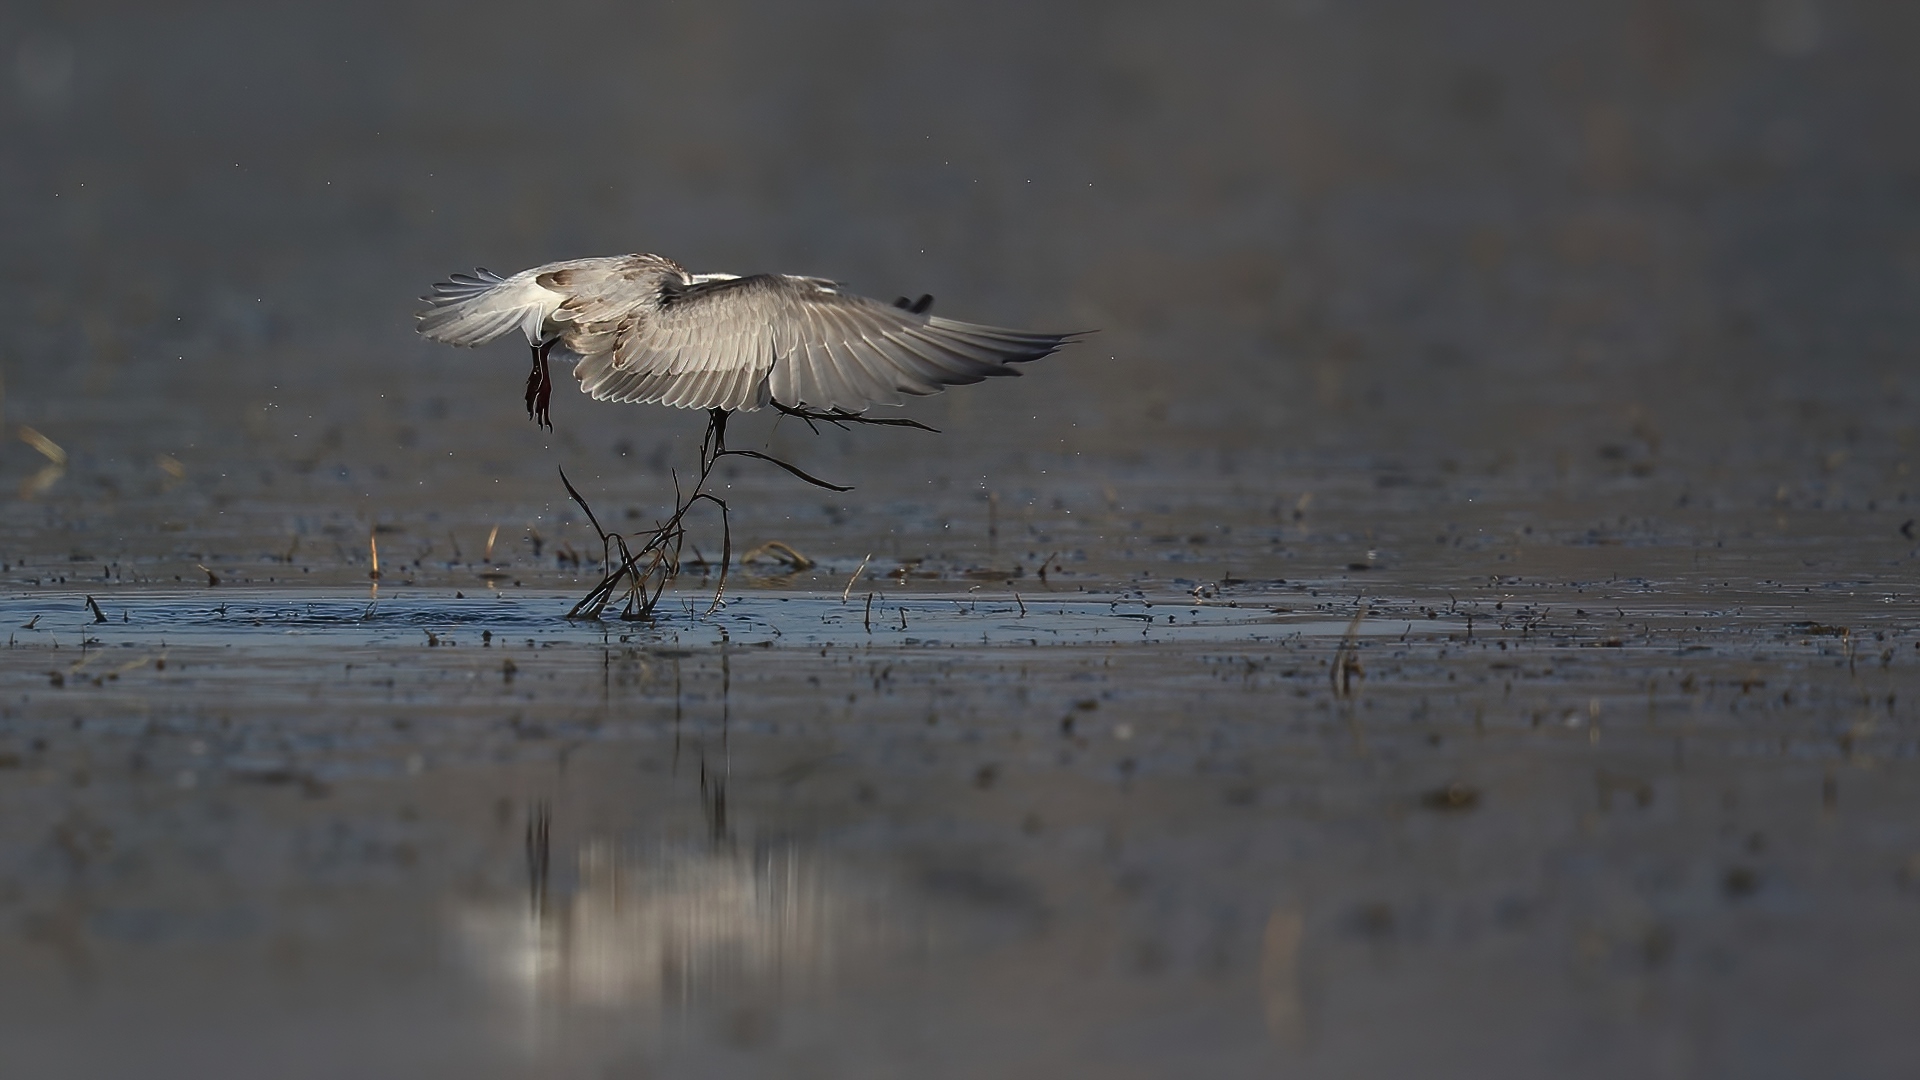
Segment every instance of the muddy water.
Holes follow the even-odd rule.
[[[244,1073],[304,1059],[313,1075],[394,1069],[505,1075],[599,1075],[605,1070],[1159,1074],[1200,1064],[1220,1074],[1394,1069],[1412,1052],[1594,1076],[1744,1059],[1751,1045],[1795,1066],[1887,1045],[1907,994],[1920,859],[1911,773],[1920,646],[1911,585],[1893,581],[1457,580],[1449,592],[1381,578],[1212,582],[1200,591],[1062,577],[983,584],[863,573],[845,601],[829,581],[740,582],[721,610],[691,587],[652,624],[565,623],[571,593],[474,585],[359,588],[26,587],[5,599],[7,858],[9,1054],[30,1071]],[[1807,1000],[1840,966],[1848,988]]]
[[[1163,6],[563,8],[543,35],[502,14],[343,4],[304,14],[221,7],[10,11],[0,206],[5,435],[0,481],[0,1071],[8,1075],[1883,1076],[1912,1061],[1920,896],[1920,603],[1916,423],[1912,15],[1896,5],[1351,5],[1302,1],[1170,17]],[[824,493],[749,462],[718,477],[730,514],[696,516],[685,572],[652,622],[563,618],[599,573],[600,539],[558,482],[563,468],[609,529],[644,530],[694,463],[700,418],[556,397],[554,433],[525,422],[517,350],[447,351],[409,335],[410,298],[447,271],[626,249],[663,250],[699,270],[816,272],[964,317],[1100,333],[1027,373],[914,405],[941,432],[823,431],[743,416],[730,435],[856,490]]]

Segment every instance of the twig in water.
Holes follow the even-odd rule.
[[[61,446],[32,427],[21,425],[15,433],[21,440],[41,454],[54,466],[63,467],[68,463],[68,454]]]
[[[108,621],[100,607],[92,596],[88,595],[85,599],[87,605],[94,615],[94,623],[104,623]]]
[[[863,618],[863,627],[867,633],[871,634],[871,613],[874,596],[874,592],[869,592],[866,599],[865,610]]]
[[[732,555],[728,503],[704,489],[715,467],[722,457],[739,456],[771,463],[813,486],[842,492],[851,489],[821,480],[784,461],[757,451],[728,449],[724,444],[729,411],[711,408],[700,452],[701,468],[689,491],[682,491],[675,474],[676,499],[673,513],[649,532],[629,538],[601,527],[584,498],[561,473],[570,498],[584,510],[602,540],[604,576],[566,616],[570,619],[597,619],[617,598],[624,582],[626,606],[620,617],[624,620],[650,619],[667,585],[679,575],[686,538],[685,517],[696,505],[704,500],[720,508],[724,547],[719,576],[709,614],[720,608]],[[795,408],[774,404],[780,413],[797,417],[814,427],[815,420],[844,428],[852,424],[913,427],[933,431],[925,425],[905,418],[870,418],[856,414]]]
[[[811,568],[815,565],[813,560],[800,553],[790,545],[782,541],[775,540],[766,542],[744,554],[740,561],[744,564],[755,561],[764,556],[786,564],[796,571],[803,571]]]
[[[850,578],[844,591],[842,600],[843,604],[847,603],[850,597],[851,589],[865,569],[872,557],[870,552],[863,558],[862,562]]]
[[[1344,635],[1329,672],[1334,695],[1337,699],[1348,700],[1355,695],[1353,681],[1356,675],[1364,680],[1365,673],[1357,654],[1358,633],[1362,622],[1370,610],[1370,606],[1363,606],[1352,619]]]
[[[1345,712],[1356,755],[1365,759],[1369,754],[1365,731],[1358,710],[1352,707],[1353,699],[1358,695],[1352,681],[1356,675],[1364,679],[1365,674],[1357,655],[1358,635],[1360,626],[1370,608],[1364,605],[1356,614],[1345,632],[1331,672],[1334,696],[1349,703]]]

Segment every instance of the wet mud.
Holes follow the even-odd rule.
[[[24,590],[0,604],[13,641],[3,653],[9,905],[22,921],[7,950],[16,1060],[111,1071],[158,1059],[184,1074],[311,1053],[328,1031],[355,1030],[366,1042],[327,1048],[314,1075],[409,1060],[486,1075],[591,1075],[611,1061],[678,1072],[800,1067],[873,1075],[938,1061],[955,1072],[1087,1070],[1149,1075],[1198,1063],[1230,1075],[1288,1064],[1377,1070],[1414,1046],[1449,1052],[1457,1021],[1518,1029],[1503,1054],[1582,1075],[1652,1068],[1709,1023],[1732,1043],[1773,1039],[1755,1026],[1844,958],[1861,997],[1796,1030],[1797,1048],[1896,1023],[1920,870],[1912,811],[1920,642],[1905,585],[1864,581],[1740,588],[1698,582],[1462,583],[1450,594],[1391,581],[1214,582],[1188,589],[1030,581],[1031,591],[831,568],[843,590],[741,579],[718,611],[710,591],[683,585],[676,609],[648,623],[564,622],[573,593],[433,587]],[[1449,1022],[1404,1017],[1390,1050],[1375,1035],[1406,995],[1445,997]],[[1597,1042],[1573,1055],[1556,1034],[1576,1025]],[[91,1044],[83,1032],[111,1019],[122,1038]],[[157,985],[192,987],[171,1004],[147,996]]]

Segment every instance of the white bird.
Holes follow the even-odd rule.
[[[1079,335],[1030,333],[926,315],[931,296],[892,305],[846,292],[829,279],[783,275],[691,274],[670,259],[649,253],[554,262],[503,277],[483,269],[434,285],[428,308],[417,314],[419,332],[431,339],[463,347],[483,344],[518,329],[534,351],[526,395],[530,417],[550,428],[548,357],[569,364],[583,391],[597,400],[652,403],[724,413],[765,407],[818,418],[854,416],[877,404],[893,405],[955,385],[1019,373],[1009,366],[1045,357]]]

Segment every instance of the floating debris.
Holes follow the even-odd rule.
[[[1456,783],[1425,793],[1421,798],[1422,805],[1431,810],[1442,812],[1455,812],[1475,809],[1479,804],[1481,795],[1478,789],[1465,785]]]
[[[18,437],[24,442],[40,453],[56,466],[65,467],[68,463],[68,454],[61,446],[32,427],[23,426],[18,429]]]
[[[764,543],[742,555],[740,561],[744,564],[767,558],[783,563],[796,571],[802,571],[812,568],[815,562],[784,542],[776,540]]]
[[[51,489],[64,476],[65,468],[60,464],[50,464],[43,467],[32,476],[22,483],[19,494],[23,500],[31,499]]]

